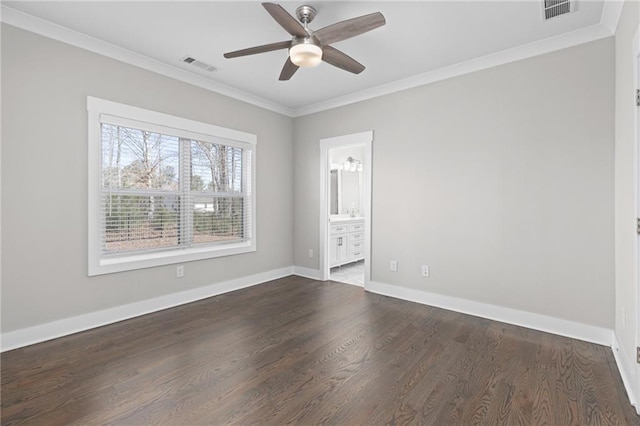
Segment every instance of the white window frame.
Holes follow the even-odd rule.
[[[256,135],[132,106],[88,96],[87,100],[88,122],[88,275],[92,276],[171,264],[245,253],[256,251],[256,149],[257,139]],[[153,252],[139,252],[116,257],[102,257],[101,252],[101,158],[102,154],[101,123],[106,122],[114,124],[114,120],[125,126],[143,122],[146,130],[154,130],[176,136],[240,147],[251,150],[249,195],[250,203],[250,223],[247,230],[249,235],[247,241],[221,245],[179,248]]]

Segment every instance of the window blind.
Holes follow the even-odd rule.
[[[115,123],[101,123],[102,156],[101,179],[101,256],[106,257],[243,242],[252,239],[251,182],[251,146],[243,147],[241,143],[225,144],[221,138],[211,138],[207,142],[156,131],[170,129],[140,125],[135,128],[133,120],[126,120],[127,126]]]

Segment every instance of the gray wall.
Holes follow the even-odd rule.
[[[636,250],[637,238],[635,231],[635,223],[637,215],[636,206],[639,196],[636,189],[636,177],[635,172],[637,157],[634,138],[634,114],[638,114],[637,109],[631,100],[636,87],[636,78],[633,74],[634,62],[632,55],[632,39],[640,24],[640,3],[626,0],[615,36],[616,64],[615,139],[615,246],[616,306],[615,329],[626,362],[632,368],[635,355],[636,338],[640,325],[637,321],[636,265],[638,261],[638,254]],[[636,377],[635,381],[640,381],[640,377]],[[622,321],[625,314],[627,321]],[[636,390],[640,388],[636,383]]]
[[[144,70],[6,25],[2,27],[2,333],[51,321],[292,265],[292,190],[293,174],[292,119]],[[257,134],[257,253],[186,263],[185,278],[175,279],[175,265],[93,277],[87,277],[87,95],[93,96]]]
[[[614,82],[614,40],[610,38],[296,119],[294,123],[294,265],[318,269],[318,260],[306,257],[308,248],[318,249],[319,183],[319,139],[374,129],[372,215],[372,280],[537,313],[612,329],[614,314],[613,188]],[[431,265],[431,278],[420,277],[420,264]],[[389,260],[398,260],[399,272],[389,272]]]
[[[613,328],[614,311],[613,207],[614,39],[603,40],[320,113],[293,119],[21,30],[2,25],[2,333],[13,330],[287,266],[319,267],[317,260],[306,257],[309,247],[318,252],[319,170],[319,139],[369,130],[375,131],[373,165],[372,280]],[[87,278],[87,236],[86,95],[95,96],[257,134],[258,252],[186,264],[186,278],[176,279],[173,265]],[[432,266],[429,280],[418,276],[421,263]],[[391,259],[399,260],[398,273],[387,271]]]

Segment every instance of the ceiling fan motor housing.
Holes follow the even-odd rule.
[[[296,8],[296,15],[299,20],[304,24],[308,24],[308,23],[312,22],[317,13],[316,9],[311,6],[305,5]]]

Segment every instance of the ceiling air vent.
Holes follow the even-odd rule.
[[[193,65],[201,69],[209,72],[213,72],[217,70],[214,66],[208,64],[200,61],[192,57],[188,56],[182,58],[182,61],[188,64]]]
[[[547,20],[571,12],[573,9],[573,2],[570,0],[543,0],[544,14],[544,19]]]

